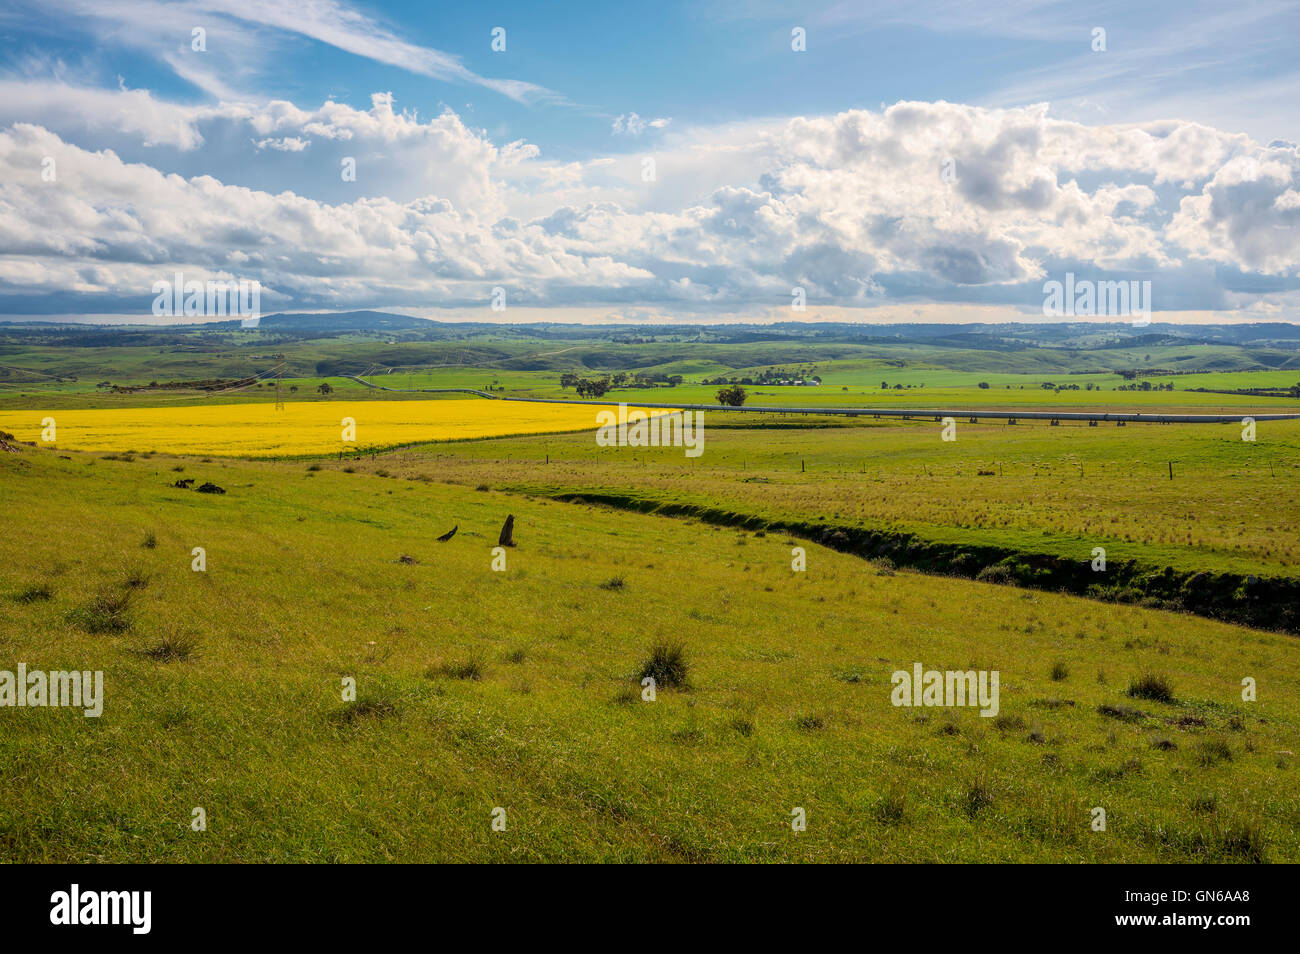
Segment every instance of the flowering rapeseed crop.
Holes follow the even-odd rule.
[[[313,454],[430,441],[595,429],[599,407],[466,399],[445,400],[324,402],[290,403],[278,411],[272,403],[108,409],[63,409],[46,413],[38,410],[0,412],[0,430],[12,431],[18,439],[41,442],[45,418],[54,418],[53,446],[87,451],[156,451],[174,453],[252,457]],[[346,418],[354,423],[354,441],[344,441]]]

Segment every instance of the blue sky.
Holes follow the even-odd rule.
[[[0,313],[136,316],[159,274],[259,279],[270,307],[297,310],[367,307],[500,320],[787,320],[792,287],[806,289],[809,320],[1002,320],[1041,311],[1042,283],[1070,271],[1099,280],[1153,280],[1153,306],[1175,320],[1296,320],[1300,241],[1298,4],[1078,3],[664,3],[642,8],[600,3],[511,4],[349,3],[344,0],[17,1],[0,13]],[[507,314],[484,310],[494,287],[508,289]],[[505,51],[491,49],[495,27],[505,29]],[[791,49],[796,26],[806,33],[806,50]],[[353,182],[338,173],[349,158],[359,170]]]

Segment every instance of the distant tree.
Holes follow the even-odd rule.
[[[684,380],[683,376],[679,375],[672,375],[668,377],[667,382],[670,386],[676,386],[682,384]]]
[[[333,392],[333,387],[327,382],[323,382],[315,389],[323,396],[327,396]]]
[[[738,407],[744,404],[747,397],[747,394],[743,386],[737,385],[733,385],[720,389],[717,393],[717,399],[720,404],[728,406]]]
[[[981,389],[989,389],[991,385],[987,382],[979,382],[978,387]]]
[[[573,372],[563,372],[560,377],[560,383],[562,390],[577,385],[580,380],[579,376]]]
[[[882,381],[880,386],[882,390],[888,389],[889,386],[888,386],[887,382],[882,380]]]
[[[576,385],[576,389],[579,395],[583,397],[594,397],[598,398],[604,395],[611,387],[609,379],[585,379],[579,381]]]

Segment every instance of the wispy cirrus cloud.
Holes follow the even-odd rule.
[[[394,29],[337,0],[184,0],[175,3],[156,0],[21,0],[14,12],[25,10],[31,19],[49,23],[52,13],[65,28],[76,29],[79,24],[94,32],[98,44],[117,44],[152,54],[186,81],[221,99],[250,98],[253,94],[250,83],[261,61],[274,54],[277,42],[288,37],[301,37],[392,67],[445,82],[485,88],[516,101],[526,103],[564,101],[558,93],[524,80],[484,76],[466,67],[458,56],[404,39]],[[191,55],[191,30],[202,26],[211,39],[206,51],[209,64]]]

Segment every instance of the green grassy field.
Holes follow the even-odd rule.
[[[1300,505],[1300,421],[1260,422],[1255,443],[1242,441],[1239,425],[1131,425],[1126,428],[958,422],[955,442],[940,440],[941,424],[930,421],[846,421],[797,416],[755,426],[751,416],[706,412],[705,453],[691,460],[676,448],[600,448],[588,432],[404,450],[378,463],[363,461],[358,465],[473,485],[484,478],[495,487],[550,496],[596,490],[650,502],[716,507],[769,520],[795,520],[838,526],[907,530],[933,540],[994,544],[1086,561],[1094,546],[1106,547],[1110,561],[1128,560],[1198,570],[1300,575],[1300,536],[1290,516]]]
[[[702,456],[671,448],[600,448],[590,432],[441,443],[307,459],[239,460],[26,447],[0,454],[0,668],[103,670],[104,712],[0,706],[0,856],[13,861],[777,861],[1300,862],[1300,796],[1294,754],[1300,715],[1300,656],[1286,619],[1260,612],[1260,593],[1291,594],[1300,575],[1300,421],[1259,423],[1252,443],[1237,424],[1097,426],[958,422],[955,442],[934,421],[707,412]],[[164,388],[113,394],[103,387],[257,374],[285,352],[287,402],[427,401],[417,389],[471,387],[517,397],[572,398],[559,373],[608,376],[623,370],[683,375],[680,387],[613,388],[604,400],[712,403],[718,387],[700,379],[813,365],[821,387],[749,386],[749,404],[1044,409],[1291,411],[1296,399],[1188,391],[1292,386],[1300,377],[1292,351],[1200,344],[982,350],[908,342],[616,340],[503,331],[435,341],[366,333],[283,341],[239,331],[94,338],[84,347],[0,332],[0,409],[40,416],[66,408],[186,407],[276,400],[270,383],[218,394]],[[1000,673],[999,711],[892,705],[892,673],[923,668]],[[684,646],[686,681],[645,701],[639,680],[656,646]],[[512,513],[517,544],[494,570],[496,534]],[[378,392],[340,375],[368,369],[371,382],[410,391]],[[1092,586],[1088,560],[1100,546],[1110,566]],[[894,561],[847,544],[887,539]],[[172,486],[186,477],[225,488],[215,495]],[[1086,589],[1048,571],[1053,561],[1085,577]],[[1143,380],[1175,390],[1116,390]],[[204,548],[206,571],[191,569],[194,547]]]
[[[391,476],[327,466],[141,457],[126,461],[30,449],[0,456],[2,637],[6,665],[105,670],[103,717],[56,709],[0,709],[0,762],[9,795],[0,805],[0,846],[15,861],[739,860],[1060,861],[1294,861],[1300,858],[1300,797],[1293,752],[1300,714],[1295,638],[1160,611],[898,571],[807,544],[807,572],[792,572],[790,539],[474,489],[469,462],[442,474],[448,456],[426,458],[433,479],[403,479],[404,457],[380,462]],[[935,669],[998,669],[1001,713],[891,706],[890,673],[918,662]],[[636,677],[654,641],[685,641],[690,684],[642,702]],[[509,512],[518,542],[503,573],[490,568],[497,529]],[[1129,697],[1130,683],[1149,671],[1168,679],[1173,701]],[[226,495],[202,495],[168,486],[180,475],[221,484]],[[358,703],[341,701],[343,678],[357,679]],[[1258,702],[1241,701],[1244,677],[1258,680]],[[206,548],[207,572],[190,570],[194,546]],[[484,457],[478,479],[495,485],[496,462]],[[206,809],[208,830],[191,831],[192,808]],[[807,831],[791,830],[792,809],[806,810]],[[1106,809],[1107,831],[1091,830],[1095,807]],[[125,595],[116,615],[95,598]],[[491,829],[495,807],[505,808],[506,831]],[[447,544],[433,539],[455,524],[461,529]]]

